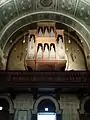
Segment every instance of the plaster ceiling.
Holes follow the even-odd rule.
[[[8,25],[9,25],[10,22],[15,20],[16,19],[22,17],[20,16],[25,16],[26,14],[43,11],[45,12],[46,11],[50,11],[55,12],[62,13],[68,16],[70,16],[79,21],[89,30],[90,26],[90,0],[0,0],[0,34],[2,34],[3,29]],[[24,19],[20,21],[19,20],[19,24],[15,24],[12,29],[17,26],[18,29],[19,25],[20,24],[29,23],[30,17],[29,20],[28,18],[26,22],[25,19]],[[68,21],[68,25],[69,23],[72,24],[69,22],[73,22],[72,21]],[[4,42],[3,44],[5,43],[4,38],[2,42]],[[6,35],[8,36],[9,32],[10,33],[9,31]],[[86,37],[89,37],[87,34]],[[52,15],[51,18],[52,19],[53,19]],[[81,33],[84,33],[84,29],[83,32]],[[1,45],[1,40],[0,43]],[[66,20],[67,22],[67,19]],[[6,38],[5,39],[6,41]]]

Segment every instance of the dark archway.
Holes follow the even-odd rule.
[[[47,114],[48,115],[49,114],[50,116],[50,114],[54,116],[56,120],[62,120],[62,112],[59,107],[59,104],[56,100],[56,99],[50,96],[41,96],[43,97],[39,97],[39,99],[35,102],[33,112],[32,110],[32,115],[31,120],[38,120],[38,115],[42,114],[41,115]],[[46,118],[45,120],[47,120]]]
[[[7,102],[8,101],[2,98],[1,100],[0,98],[0,109],[1,107],[0,112],[0,120],[9,120],[10,119],[9,110],[9,103]]]
[[[89,113],[90,115],[90,99],[86,100],[86,101],[84,105],[84,107],[85,113]]]
[[[55,105],[51,100],[47,99],[43,100],[38,104],[38,112],[46,112],[44,111],[51,112],[55,112],[56,110]],[[47,109],[47,110],[44,109],[48,108]]]

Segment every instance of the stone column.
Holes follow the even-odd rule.
[[[63,119],[64,120],[79,120],[79,115],[77,109],[79,109],[79,101],[76,96],[72,95],[61,95],[60,102],[60,107],[63,111],[62,115]]]
[[[19,97],[18,95],[14,101],[14,107],[16,111],[15,112],[14,120],[31,120],[31,110],[33,105],[32,102],[33,98],[32,100],[32,96],[28,95],[19,95]]]
[[[29,110],[18,110],[20,109],[16,110],[14,118],[14,120],[31,120],[31,111]]]

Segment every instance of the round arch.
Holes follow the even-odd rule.
[[[41,12],[36,12],[28,14],[27,14],[16,19],[11,22],[7,25],[3,31],[1,31],[0,39],[0,43],[3,43],[4,47],[3,45],[3,50],[4,50],[10,37],[14,35],[16,31],[17,31],[25,26],[29,24],[31,24],[35,22],[46,20],[54,21],[62,23],[76,31],[83,39],[87,45],[90,50],[90,40],[89,42],[90,33],[88,29],[82,24],[73,17],[70,16],[63,13],[55,12],[47,11],[43,11]]]
[[[54,104],[56,109],[56,113],[61,113],[59,106],[59,104],[56,100],[56,99],[51,96],[41,96],[43,97],[39,97],[39,99],[35,102],[33,110],[33,114],[36,114],[38,110],[38,106],[41,101],[47,99],[51,100]]]
[[[0,99],[5,99],[9,104],[9,112],[10,114],[14,113],[14,107],[13,103],[9,97],[7,96],[0,96]]]
[[[78,111],[82,114],[86,113],[85,112],[84,107],[86,101],[89,100],[90,100],[90,96],[86,96],[88,97],[85,97],[81,103],[81,107],[79,108],[82,108]]]
[[[65,25],[75,31],[76,31],[76,32],[80,37],[83,42],[84,48],[83,46],[85,55],[86,59],[88,55],[89,57],[90,55],[90,42],[89,37],[90,39],[90,33],[88,29],[81,23],[73,17],[65,14],[63,13],[55,12],[47,11],[44,11],[40,12],[36,12],[28,14],[25,14],[25,15],[13,20],[13,21],[8,24],[3,31],[1,31],[0,39],[0,43],[5,54],[5,56],[8,56],[10,50],[13,43],[11,45],[10,38],[14,35],[15,35],[16,32],[22,29],[24,28],[22,27],[29,26],[27,25],[31,24],[35,22],[42,21],[53,21],[61,23]],[[90,66],[89,59],[85,60],[87,61],[87,66]],[[15,42],[14,40],[17,40],[15,39],[12,41]]]

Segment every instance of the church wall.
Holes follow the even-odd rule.
[[[15,97],[17,98],[13,101],[14,103],[14,109],[28,110],[33,109],[34,100],[32,95],[28,94],[22,94]]]
[[[16,96],[16,99],[12,102],[14,102],[14,106],[15,112],[14,120],[31,120],[31,111],[33,110],[33,106],[34,102],[32,95],[28,94],[24,94]]]
[[[32,95],[28,94],[24,94],[16,96],[16,98],[14,101],[13,99],[15,112],[14,120],[31,120],[31,117],[34,110],[34,107],[36,100],[34,100]],[[62,116],[63,120],[79,120],[79,115],[77,109],[79,109],[79,102],[78,98],[74,95],[68,94],[61,94],[60,98],[61,99],[57,101],[59,104],[60,109]]]
[[[79,111],[78,113],[80,102],[76,96],[74,95],[70,95],[68,94],[64,95],[66,94],[60,96],[60,102],[59,100],[60,106],[60,107],[63,111],[63,120],[79,120]]]
[[[67,70],[73,70],[71,69],[76,70],[85,70],[86,69],[85,62],[84,53],[83,55],[82,51],[80,47],[73,39],[65,37],[66,42],[65,40],[66,44],[66,52],[68,60],[67,65]]]

